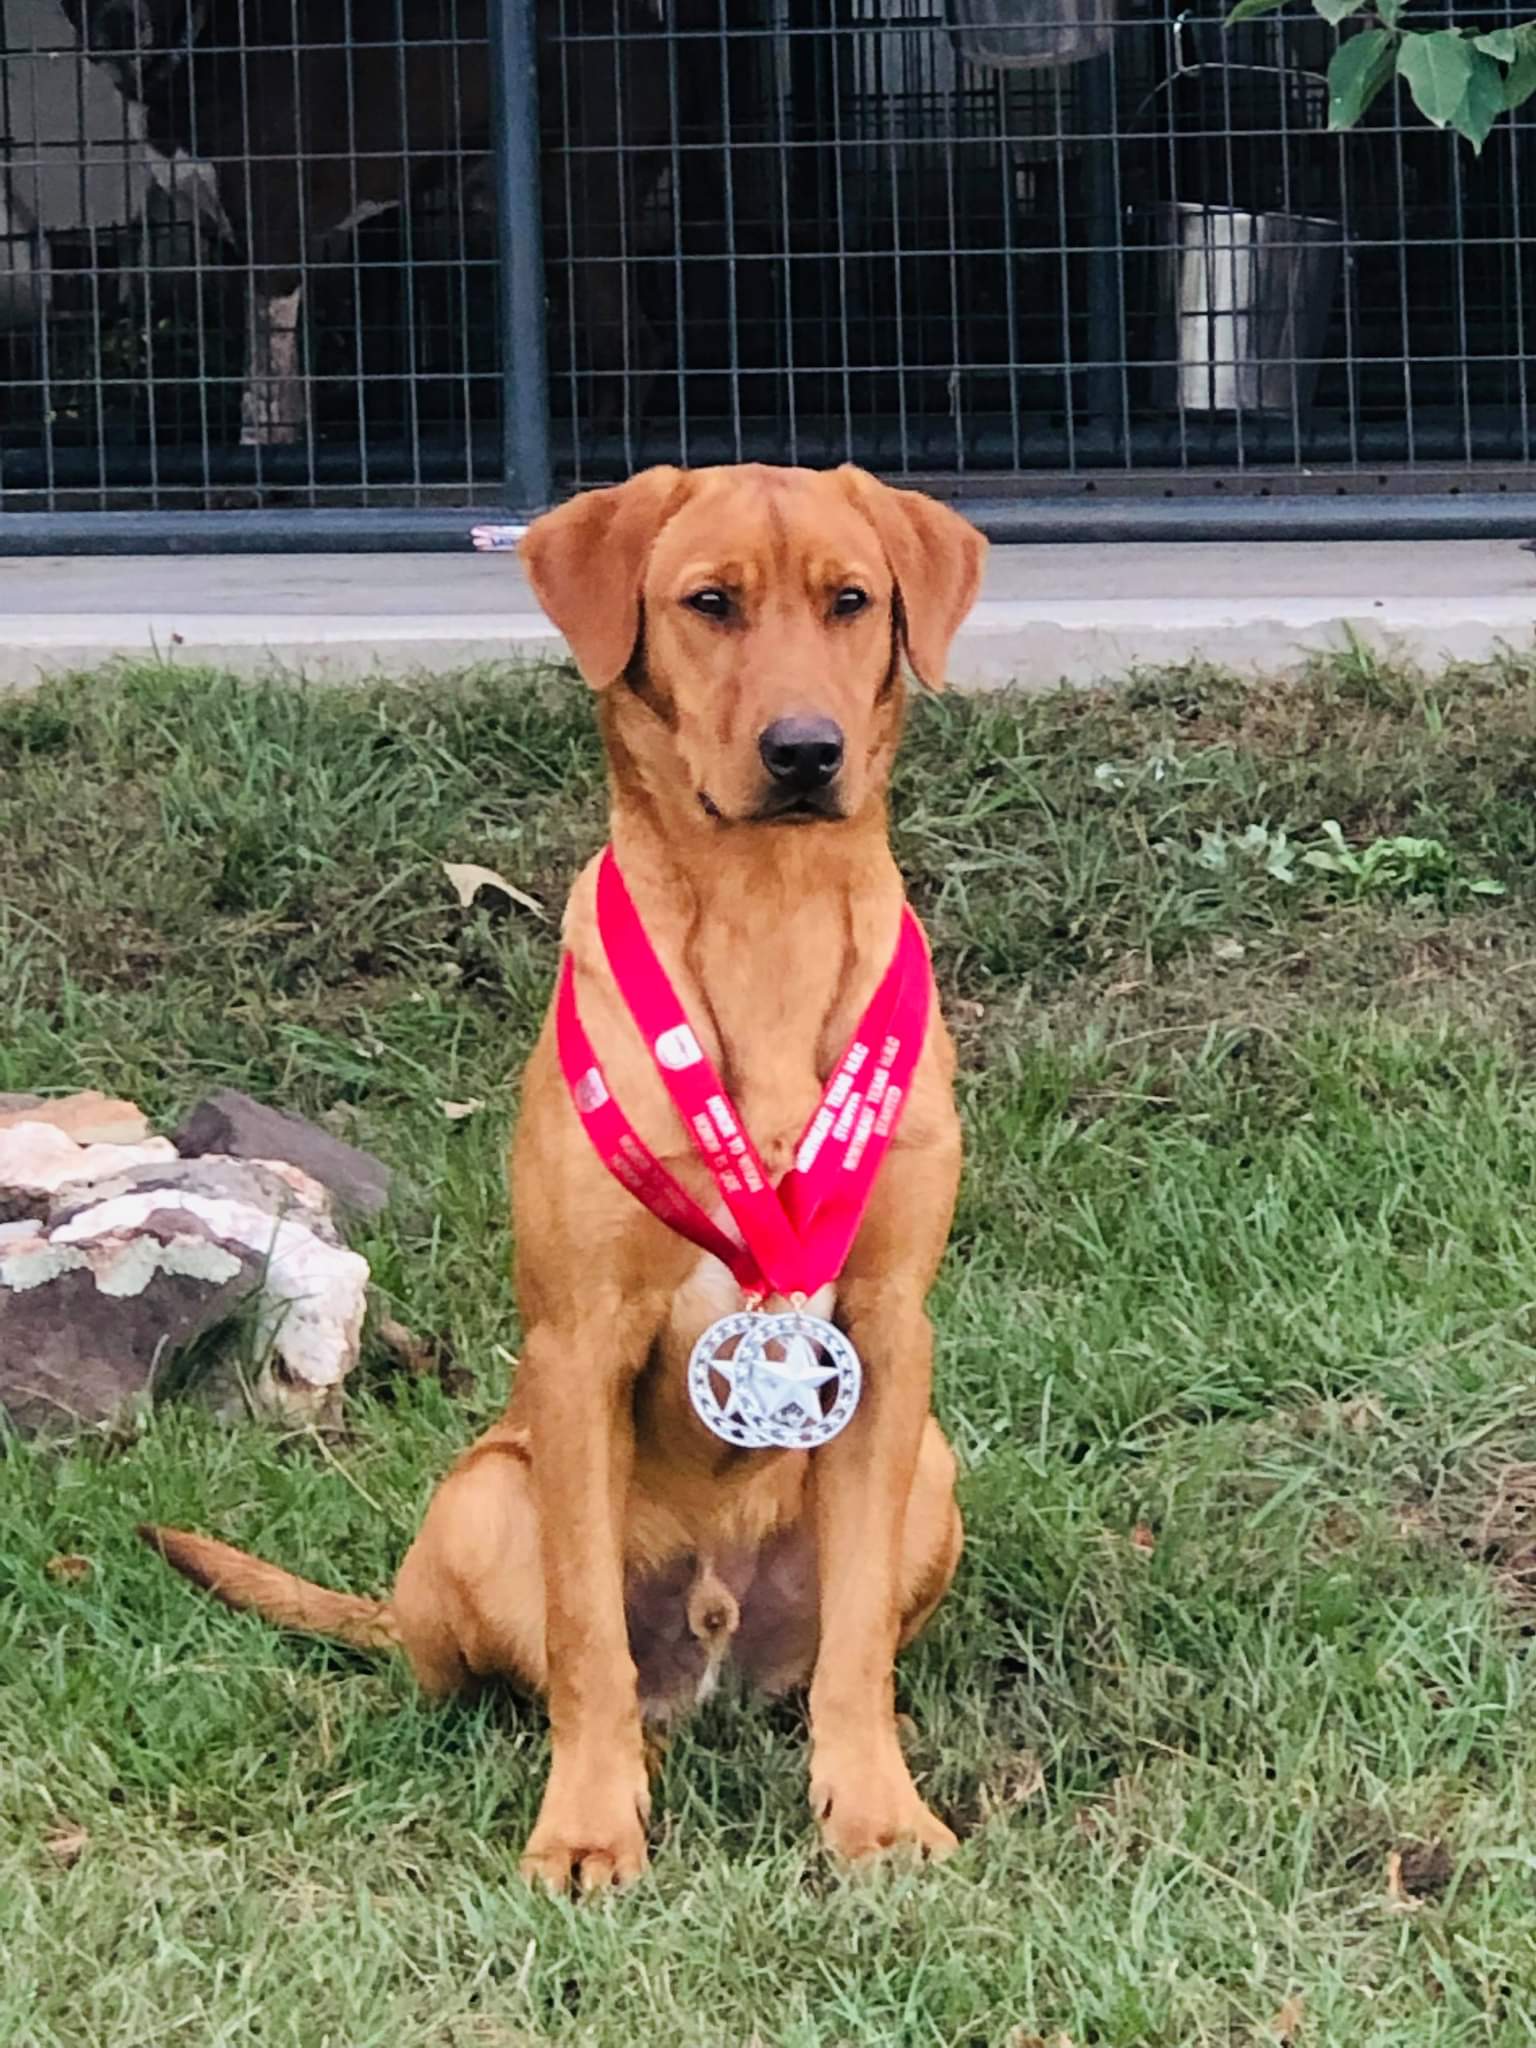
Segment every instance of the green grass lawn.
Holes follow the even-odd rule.
[[[799,1712],[723,1699],[673,1749],[658,1793],[654,1873],[637,1892],[585,1908],[528,1895],[514,1872],[545,1768],[540,1715],[510,1702],[428,1712],[400,1669],[280,1636],[197,1595],[134,1544],[136,1519],[198,1524],[346,1588],[384,1588],[445,1462],[500,1406],[516,1344],[500,1158],[519,1067],[551,982],[562,892],[601,834],[600,768],[583,690],[558,674],[345,694],[150,671],[84,680],[0,705],[0,1090],[102,1086],[167,1117],[219,1082],[328,1119],[401,1169],[406,1192],[363,1247],[397,1316],[452,1347],[454,1382],[412,1380],[371,1350],[338,1438],[218,1426],[187,1401],[65,1447],[12,1447],[0,1473],[0,2041],[23,2048],[407,2048],[578,2044],[699,2048],[1191,2048],[1191,2044],[1427,2048],[1536,2040],[1536,1702],[1527,1649],[1536,1601],[1536,669],[1518,666],[1415,683],[1351,657],[1291,686],[1246,688],[1198,672],[1142,679],[1119,693],[918,705],[897,800],[899,850],[930,931],[962,1053],[969,1175],[937,1301],[940,1411],[962,1455],[970,1547],[954,1592],[900,1678],[921,1784],[966,1840],[943,1870],[847,1882],[822,1866],[808,1821]],[[439,862],[483,861],[541,900],[550,916],[458,909]]]

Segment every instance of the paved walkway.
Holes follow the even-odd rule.
[[[1284,671],[1315,649],[1342,645],[1350,632],[1426,664],[1536,644],[1536,557],[1513,542],[1315,542],[1303,543],[1055,545],[995,547],[984,594],[954,650],[953,678],[968,686],[1084,682],[1122,675],[1131,667],[1201,658],[1245,670]],[[510,557],[477,555],[465,554],[25,557],[0,558],[0,688],[122,655],[161,655],[252,671],[280,667],[330,679],[445,668],[553,650],[558,644]]]

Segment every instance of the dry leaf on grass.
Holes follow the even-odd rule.
[[[1154,1532],[1149,1524],[1141,1522],[1134,1526],[1130,1534],[1130,1541],[1133,1547],[1145,1553],[1151,1553],[1155,1548],[1156,1540]]]
[[[999,1770],[991,1773],[980,1789],[980,1801],[984,1817],[1014,1811],[1039,1797],[1045,1789],[1044,1770],[1039,1758],[1033,1751],[1025,1750],[1010,1756]]]
[[[1292,1994],[1268,2023],[1266,2031],[1287,2048],[1298,2041],[1304,2016],[1304,2000],[1299,1994]]]
[[[442,863],[443,871],[457,894],[462,908],[468,908],[482,888],[497,891],[513,902],[529,910],[542,919],[547,916],[543,905],[534,897],[510,883],[494,870],[476,864]]]
[[[394,1318],[379,1316],[374,1325],[375,1334],[396,1359],[414,1373],[425,1375],[435,1373],[438,1368],[438,1352],[436,1346],[415,1336],[407,1327]]]
[[[436,1378],[446,1393],[455,1398],[463,1397],[473,1390],[473,1375],[456,1364],[451,1345],[444,1339],[433,1337],[421,1338],[393,1317],[379,1314],[371,1325],[372,1333],[407,1371],[417,1378]]]
[[[449,1363],[447,1347],[437,1340],[421,1338],[393,1317],[379,1316],[373,1324],[374,1333],[400,1364],[416,1375],[426,1377],[442,1374]]]
[[[92,1569],[91,1561],[82,1555],[74,1554],[60,1554],[49,1559],[45,1566],[46,1575],[54,1581],[64,1583],[78,1583],[88,1577]]]
[[[43,1848],[64,1869],[72,1868],[81,1858],[89,1844],[89,1833],[77,1823],[59,1823],[43,1835]]]
[[[483,1099],[470,1099],[462,1102],[445,1100],[440,1100],[437,1105],[444,1117],[450,1121],[460,1121],[466,1119],[485,1107]]]
[[[1381,1403],[1372,1398],[1362,1397],[1339,1404],[1338,1418],[1343,1427],[1352,1433],[1362,1435],[1371,1434],[1386,1422],[1386,1412]]]

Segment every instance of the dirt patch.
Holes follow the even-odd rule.
[[[1455,1860],[1449,1847],[1443,1840],[1405,1842],[1392,1850],[1387,1859],[1387,1885],[1390,1898],[1402,1901],[1426,1901],[1440,1898],[1448,1888],[1455,1870]]]
[[[1463,1464],[1447,1474],[1432,1497],[1404,1499],[1393,1511],[1393,1530],[1402,1544],[1454,1553],[1488,1570],[1502,1602],[1523,1633],[1536,1632],[1536,1459],[1511,1457],[1508,1438],[1491,1440]],[[1521,1432],[1520,1449],[1529,1448],[1529,1432]]]
[[[1500,1466],[1492,1473],[1480,1510],[1459,1539],[1464,1552],[1490,1567],[1501,1596],[1525,1619],[1527,1626],[1536,1626],[1536,1462],[1514,1462]]]

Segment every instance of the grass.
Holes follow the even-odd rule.
[[[101,1085],[168,1116],[220,1082],[326,1117],[400,1166],[407,1192],[363,1246],[397,1315],[449,1344],[466,1378],[455,1392],[369,1356],[339,1441],[217,1425],[187,1402],[66,1445],[12,1447],[0,1494],[0,2039],[23,2046],[495,2048],[658,2041],[686,2048],[1234,2048],[1234,2043],[1446,2048],[1536,2039],[1536,1719],[1528,1636],[1536,1600],[1536,804],[1536,671],[1519,664],[1422,680],[1350,655],[1275,689],[1190,672],[1140,678],[1122,692],[920,706],[900,779],[898,837],[961,1040],[971,1168],[937,1303],[941,1412],[963,1455],[970,1550],[954,1593],[900,1678],[921,1782],[968,1839],[944,1871],[844,1882],[822,1868],[808,1831],[798,1713],[724,1700],[675,1747],[660,1787],[654,1875],[637,1893],[585,1909],[529,1896],[514,1877],[546,1757],[539,1716],[509,1703],[428,1712],[398,1668],[283,1638],[198,1597],[133,1544],[135,1519],[195,1522],[349,1588],[385,1586],[438,1471],[499,1404],[518,1337],[507,1286],[500,1153],[518,1065],[549,989],[562,890],[602,830],[597,757],[582,693],[564,677],[472,678],[407,690],[314,693],[148,669],[75,681],[0,707],[0,1090]],[[484,861],[542,900],[551,916],[459,910],[438,863]],[[1390,839],[1435,840],[1435,855],[1364,854]]]

